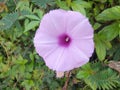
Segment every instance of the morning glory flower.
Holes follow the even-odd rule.
[[[78,12],[74,11],[67,11],[58,9],[56,10],[52,10],[48,13],[44,15],[42,19],[39,27],[36,32],[34,39],[34,45],[37,52],[44,60],[46,65],[51,69],[57,72],[58,77],[59,76],[59,72],[62,76],[65,71],[69,71],[75,68],[77,68],[87,63],[92,54],[94,50],[93,33],[93,29],[89,21],[85,16]]]

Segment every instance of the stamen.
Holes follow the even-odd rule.
[[[66,34],[63,34],[58,37],[59,43],[60,46],[67,47],[70,45],[71,41],[71,37],[70,36]]]
[[[66,37],[65,41],[67,42],[71,39],[69,37]]]

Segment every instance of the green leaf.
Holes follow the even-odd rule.
[[[46,8],[48,4],[49,5],[52,5],[54,2],[54,0],[31,0],[33,3],[43,8]]]
[[[1,21],[0,19],[0,29],[3,30],[10,29],[15,23],[18,19],[26,15],[30,15],[31,13],[28,11],[22,10],[24,11],[18,12],[16,12],[8,14],[3,18],[2,19]],[[20,15],[19,16],[19,14],[20,14]]]
[[[57,0],[56,1],[56,3],[61,9],[68,10],[70,9],[65,1]]]
[[[83,7],[86,8],[91,8],[91,4],[92,3],[81,0],[75,0],[77,1],[72,1],[77,4],[78,4]]]
[[[84,7],[83,6],[76,3],[71,3],[71,6],[74,11],[77,11],[83,14],[84,15],[86,15],[86,12]]]
[[[35,15],[25,15],[27,18],[36,20],[40,20],[40,18]]]
[[[42,19],[44,12],[44,11],[38,9],[34,9],[34,13],[37,14],[38,18],[41,19]]]
[[[68,6],[69,8],[71,4],[71,0],[66,0],[66,2]]]
[[[95,31],[96,30],[101,26],[101,24],[97,23],[95,23],[93,27]]]
[[[104,43],[102,42],[101,38],[97,33],[95,36],[95,46],[97,55],[99,60],[101,60],[101,61],[105,59],[106,53],[106,47]]]
[[[32,21],[25,26],[25,31],[23,32],[26,32],[30,30],[35,28],[35,27],[39,25],[40,21]]]
[[[29,5],[29,1],[25,0],[22,0],[17,3],[16,10],[18,9],[21,10],[26,10],[24,9],[29,10],[30,10]]]
[[[105,10],[96,17],[96,20],[101,21],[105,21],[116,20],[120,19],[120,6],[114,6],[116,7],[109,8]]]
[[[120,37],[120,30],[119,31],[119,39]],[[120,29],[120,24],[119,23],[119,27]]]
[[[103,40],[105,46],[108,51],[110,48],[112,48],[112,46],[110,42],[108,41]]]
[[[95,1],[103,3],[104,3],[108,0],[93,0]],[[109,0],[109,1],[110,1],[111,0]]]
[[[105,37],[106,40],[111,41],[118,36],[120,30],[119,23],[120,22],[116,22],[103,28],[99,33],[100,34]]]
[[[34,14],[33,13],[27,10],[23,10],[20,12],[20,16],[30,15]]]
[[[92,73],[92,69],[91,68],[90,63],[88,63],[86,64],[81,67],[82,69],[86,70],[86,72],[82,71],[81,71],[75,76],[78,78],[82,79],[86,78]]]
[[[22,58],[24,57],[20,56],[22,55],[18,56],[18,60],[13,61],[15,62],[15,64],[25,65],[23,64],[25,64],[29,61],[25,59]]]
[[[120,46],[119,46],[116,51],[114,56],[113,59],[118,61],[119,59],[120,61]]]
[[[26,10],[22,10],[20,13],[19,11],[20,15],[18,19],[22,19],[26,18],[27,15],[33,15],[33,13],[31,12]]]
[[[15,22],[18,18],[19,16],[17,12],[8,14],[3,18],[2,19],[1,21],[0,19],[0,28],[1,30],[5,30],[11,28],[11,27]]]
[[[102,63],[98,62],[96,63],[89,63],[90,68],[89,68],[91,72],[90,74],[88,68],[89,67],[84,66],[84,68],[81,68],[78,73],[77,76],[80,76],[76,78],[78,78],[84,80],[86,84],[90,86],[92,89],[93,90],[97,90],[97,88],[101,90],[110,90],[117,86],[117,84],[118,84],[120,83],[119,78],[119,77],[116,72],[109,68],[105,67]],[[83,77],[85,76],[87,75],[87,77]]]
[[[34,84],[33,80],[25,80],[20,84],[23,86],[25,86],[26,90],[30,90],[31,87],[35,85]]]

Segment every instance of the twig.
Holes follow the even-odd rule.
[[[65,83],[62,89],[63,90],[67,90],[70,77],[70,71],[66,73],[66,78],[67,78]]]

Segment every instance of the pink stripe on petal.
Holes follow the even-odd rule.
[[[80,51],[73,50],[74,48],[71,50],[71,48],[68,49],[64,51],[60,61],[57,66],[56,69],[56,71],[68,71],[75,68],[82,66],[84,64],[89,61],[89,58],[86,59],[81,56],[79,52]],[[68,55],[68,53],[69,53],[69,54]],[[74,53],[74,54],[73,55],[73,53]]]
[[[89,37],[93,38],[93,31],[92,27],[88,21],[88,19],[86,19],[74,27],[72,31],[70,32],[74,40],[75,39],[80,39],[89,38]]]
[[[39,54],[40,56],[44,57],[49,54],[49,52],[56,50],[57,47],[58,49],[58,43],[57,45],[58,40],[54,37],[52,37],[46,34],[40,33],[36,33],[35,37],[34,38],[34,45],[36,49],[36,50]]]
[[[81,51],[87,55],[87,57],[91,57],[92,54],[94,50],[94,43],[92,37],[91,39],[87,39],[83,40],[85,39],[77,40],[73,40],[73,42],[74,46],[75,46],[81,50]]]
[[[80,23],[85,19],[87,18],[78,12],[68,11],[66,17],[66,21],[67,19],[66,24],[67,33],[71,32],[71,29],[72,31],[74,27]]]
[[[48,45],[38,45],[40,46],[36,45],[35,45],[37,53],[44,58],[45,58],[55,51],[58,47],[57,45],[50,44]]]
[[[48,34],[52,36],[56,36],[65,32],[66,31],[65,28],[65,17],[62,10],[58,11],[60,10],[53,10],[55,11],[51,11],[44,16],[40,24],[41,27],[38,28],[42,31],[39,32],[42,32],[43,30],[43,32]]]
[[[44,59],[46,64],[50,69],[55,70],[56,70],[56,68],[59,63],[61,59],[62,54],[63,56],[64,48],[56,48],[58,49],[54,50],[54,52],[50,54],[46,57]]]

